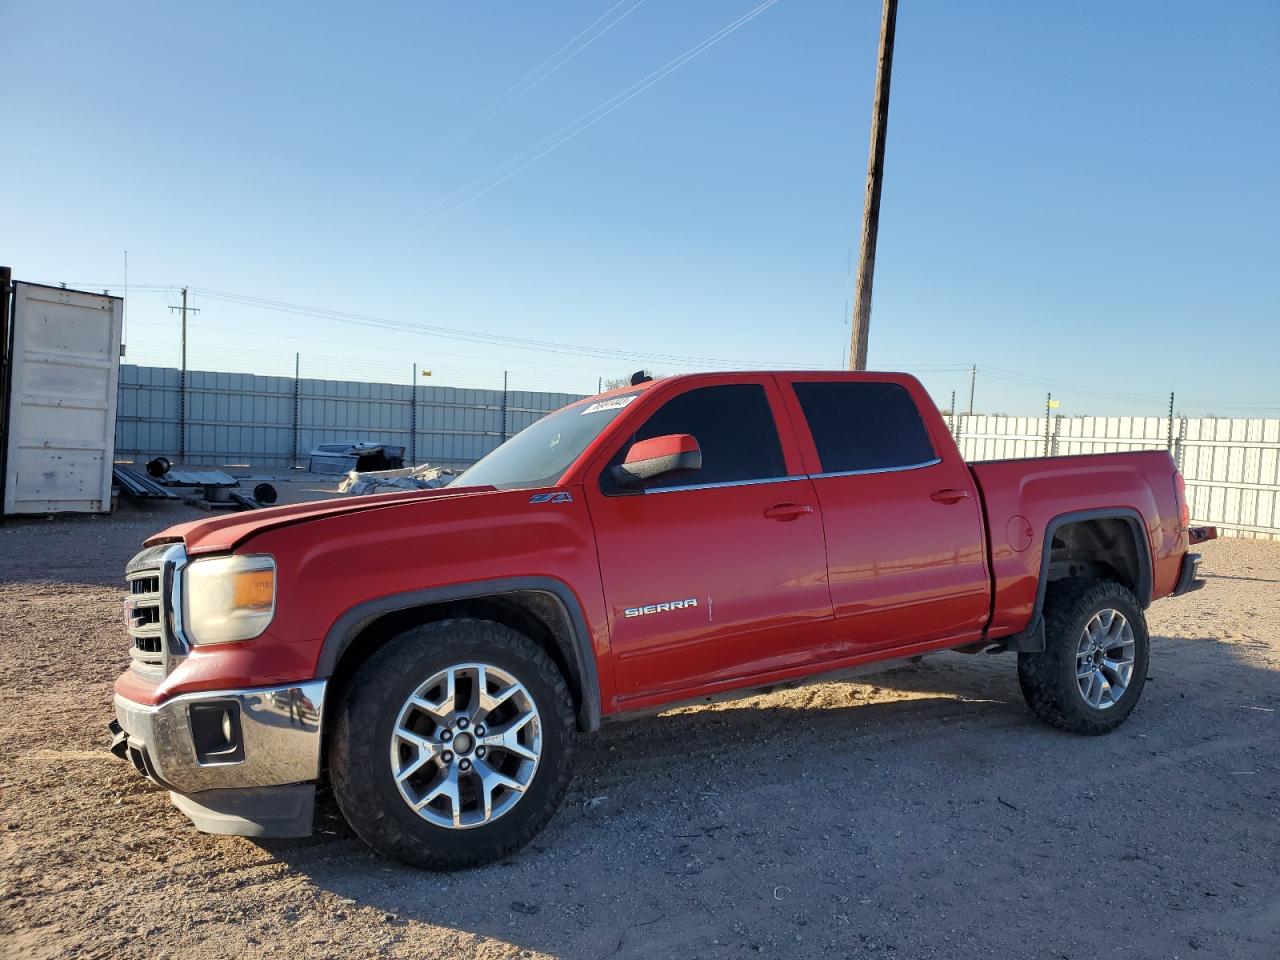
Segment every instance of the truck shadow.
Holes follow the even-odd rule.
[[[311,882],[356,907],[379,910],[389,925],[428,923],[530,949],[570,956],[645,956],[709,945],[711,934],[689,911],[717,910],[716,931],[751,927],[761,911],[779,906],[755,887],[776,884],[775,901],[804,885],[807,897],[833,902],[849,889],[830,877],[863,877],[875,884],[877,835],[888,830],[962,844],[979,843],[966,828],[946,826],[957,808],[976,818],[1014,818],[1036,843],[1040,828],[1021,811],[1027,795],[1064,777],[1093,778],[1119,737],[1148,753],[1173,749],[1186,732],[1187,713],[1221,712],[1221,698],[1198,681],[1155,669],[1140,711],[1110,738],[1078,738],[1043,726],[1023,705],[1013,658],[950,655],[854,682],[801,687],[714,706],[685,708],[607,727],[582,741],[575,779],[560,813],[528,849],[502,863],[454,874],[432,874],[385,861],[363,847],[327,796],[318,806],[316,835],[303,841],[261,841],[262,846]],[[1218,663],[1224,690],[1277,690],[1277,675],[1247,662],[1215,638],[1157,636],[1157,663],[1209,656]],[[1145,777],[1164,777],[1178,771],[1176,754],[1144,761]],[[723,892],[751,882],[751,894],[727,903]],[[1240,712],[1238,719],[1267,723],[1274,714]]]

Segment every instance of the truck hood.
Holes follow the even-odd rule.
[[[145,540],[145,546],[176,542],[184,542],[189,555],[204,554],[229,551],[253,535],[301,522],[333,516],[393,508],[400,505],[430,499],[482,496],[498,491],[493,487],[466,487],[427,490],[344,498],[276,507],[193,521],[173,526]]]

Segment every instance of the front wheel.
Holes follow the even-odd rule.
[[[329,745],[330,775],[338,805],[356,833],[378,852],[413,865],[435,869],[457,869],[501,859],[526,845],[551,818],[566,792],[571,772],[576,729],[572,699],[562,675],[545,651],[522,633],[490,621],[450,620],[416,627],[388,642],[359,669],[340,702]]]
[[[1109,732],[1123,723],[1139,701],[1148,671],[1150,644],[1144,613],[1132,592],[1118,582],[1090,579],[1059,581],[1049,586],[1045,606],[1045,652],[1018,654],[1018,670],[1021,689],[1029,707],[1042,721],[1071,732],[1096,735]]]

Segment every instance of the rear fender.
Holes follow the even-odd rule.
[[[1042,652],[1045,648],[1045,639],[1043,613],[1049,578],[1053,539],[1057,531],[1071,523],[1101,520],[1122,520],[1132,535],[1138,564],[1138,580],[1135,592],[1142,608],[1146,609],[1150,605],[1152,594],[1152,557],[1142,518],[1138,511],[1131,508],[1112,507],[1065,513],[1054,517],[1048,522],[1042,543],[1040,567],[1032,616],[1025,630],[1000,640],[1008,650],[1019,652]]]

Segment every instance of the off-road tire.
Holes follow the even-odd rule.
[[[328,763],[333,792],[341,811],[355,832],[376,851],[411,865],[436,870],[463,869],[502,859],[518,851],[543,829],[559,807],[571,779],[576,737],[574,702],[564,678],[548,654],[526,636],[506,626],[483,620],[455,619],[414,627],[388,642],[361,666],[335,707],[336,713],[328,741]],[[520,801],[495,821],[468,829],[451,829],[431,824],[412,811],[395,785],[389,754],[390,736],[403,702],[423,683],[440,670],[471,660],[491,664],[517,677],[535,701],[541,719],[542,749],[536,773]]]
[[[1114,730],[1126,720],[1140,698],[1148,671],[1150,644],[1145,616],[1137,599],[1129,589],[1114,581],[1080,578],[1049,584],[1044,610],[1046,650],[1040,653],[1018,653],[1018,672],[1021,689],[1028,706],[1043,721],[1062,730],[1086,735],[1101,735]],[[1086,702],[1076,683],[1076,652],[1081,633],[1095,614],[1104,609],[1114,609],[1123,614],[1132,627],[1135,647],[1133,673],[1124,695],[1107,709],[1099,709]]]

